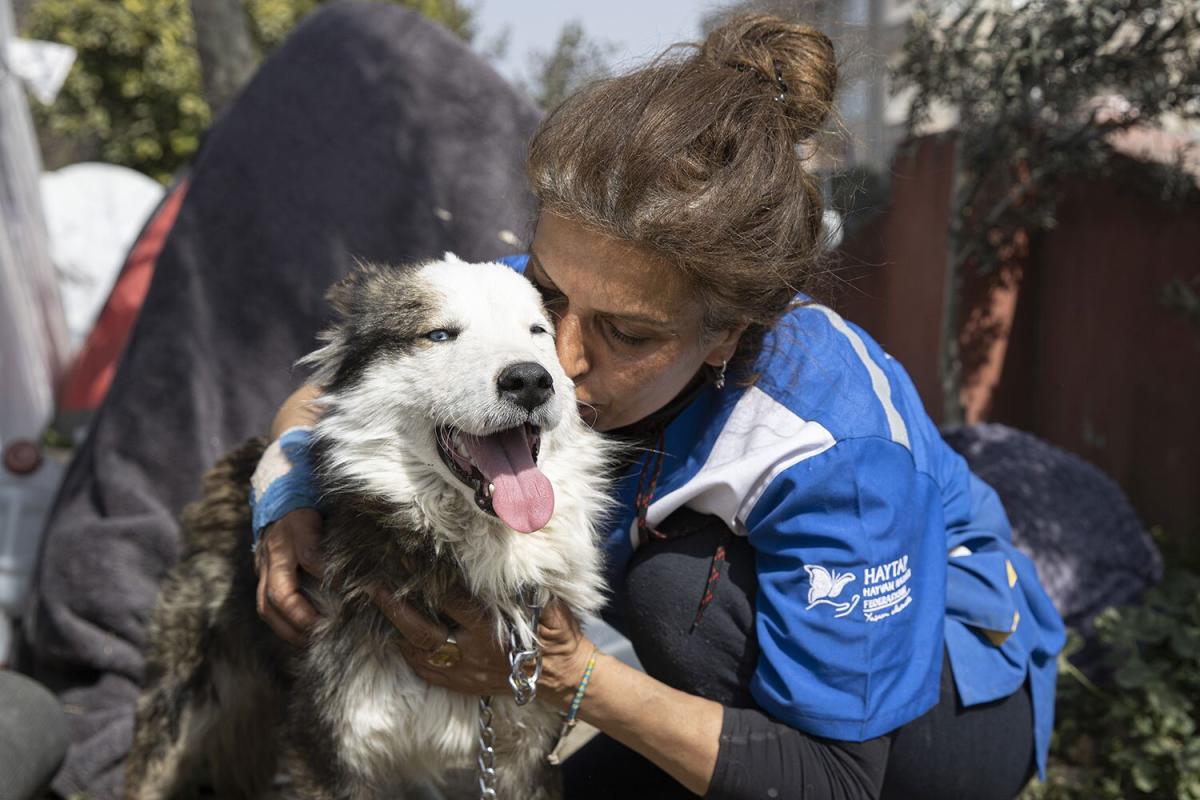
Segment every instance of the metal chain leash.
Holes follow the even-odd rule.
[[[530,621],[530,628],[535,638],[530,644],[531,649],[523,649],[514,629],[509,630],[509,658],[511,669],[508,683],[512,689],[515,703],[519,706],[525,705],[535,698],[539,679],[542,671],[542,656],[536,641],[536,635],[542,608],[537,604],[535,589],[527,588],[522,591],[522,601],[529,611]]]
[[[508,682],[513,692],[514,702],[519,706],[526,705],[536,697],[537,686],[542,670],[542,655],[535,638],[529,649],[523,648],[514,629],[509,630],[509,658],[511,670]],[[479,754],[477,762],[479,773],[480,800],[497,800],[495,761],[495,737],[491,696],[481,696],[479,702]],[[521,594],[522,601],[528,610],[531,630],[536,638],[542,607],[537,603],[536,592],[533,588],[525,588]]]
[[[480,800],[497,800],[495,785],[496,778],[494,741],[495,735],[492,725],[493,715],[490,696],[481,696],[479,700],[479,707],[478,734],[480,750],[477,762],[479,773],[478,779],[480,791]]]

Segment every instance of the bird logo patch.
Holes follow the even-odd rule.
[[[832,606],[835,610],[834,616],[838,618],[847,616],[856,608],[861,597],[857,593],[848,601],[840,601],[836,600],[846,586],[856,578],[852,572],[839,573],[835,570],[830,570],[818,565],[804,565],[810,581],[806,611],[823,604]]]

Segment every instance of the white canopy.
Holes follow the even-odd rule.
[[[125,167],[101,163],[79,163],[43,175],[40,182],[43,209],[49,234],[50,256],[56,270],[72,351],[76,350],[93,326],[96,316],[106,299],[128,252],[145,222],[165,193],[164,187],[149,177]]]

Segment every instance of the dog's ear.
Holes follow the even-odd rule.
[[[341,279],[330,287],[325,296],[330,305],[343,317],[348,317],[352,312],[354,296],[360,283],[357,270]]]
[[[361,304],[361,299],[368,283],[382,273],[383,267],[366,261],[356,260],[355,265],[347,275],[331,286],[325,295],[326,299],[337,312],[344,318],[352,316]]]
[[[310,381],[328,391],[338,377],[347,358],[355,318],[366,303],[367,285],[371,278],[371,271],[367,265],[359,264],[347,275],[330,287],[325,296],[336,312],[337,318],[331,321],[316,337],[323,345],[295,362],[311,369]]]

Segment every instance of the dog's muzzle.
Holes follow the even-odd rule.
[[[448,426],[436,428],[435,438],[439,455],[453,475],[473,491],[474,501],[481,510],[497,517],[514,530],[525,533],[533,532],[545,527],[554,511],[554,488],[537,466],[542,431],[536,426],[528,423],[484,435],[472,435]]]

